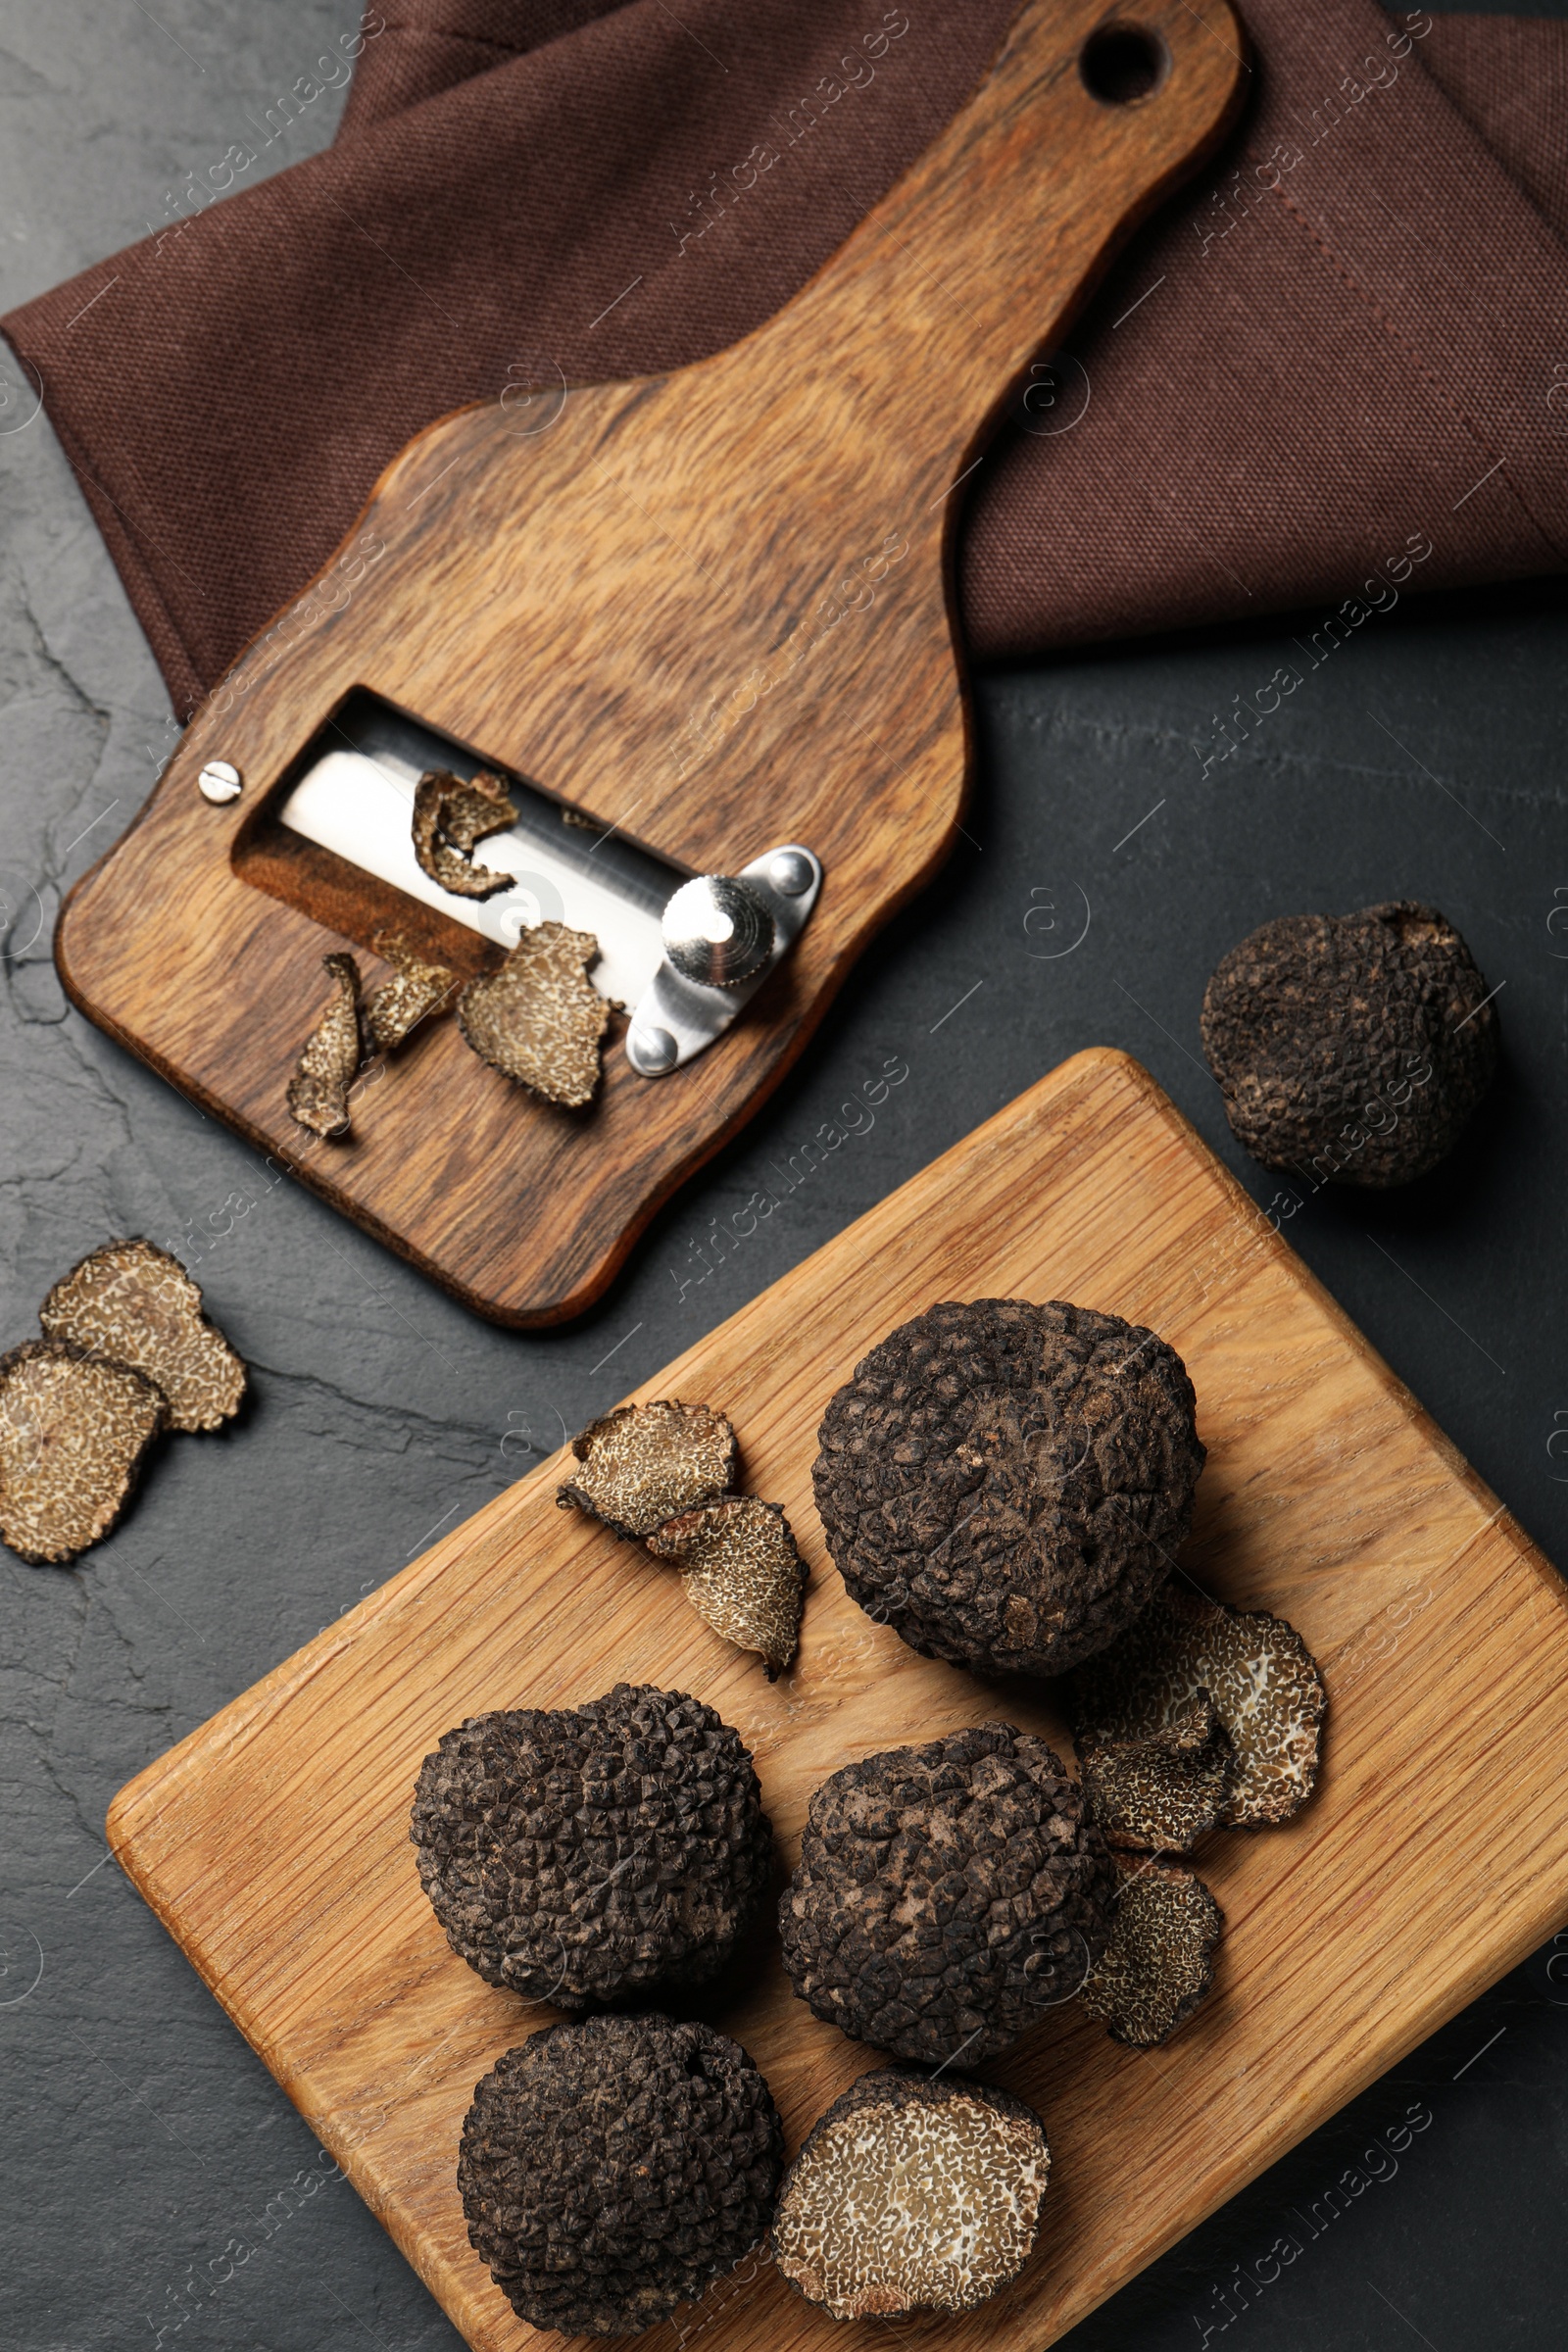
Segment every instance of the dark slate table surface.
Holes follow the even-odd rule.
[[[1568,961],[1563,589],[1554,583],[1402,605],[1321,668],[1236,759],[1202,779],[1190,745],[1214,712],[1290,658],[1291,621],[983,678],[973,837],[845,993],[812,1055],[730,1152],[670,1206],[603,1308],[567,1333],[529,1339],[483,1326],[292,1185],[255,1196],[253,1155],[66,1007],[36,916],[131,817],[172,739],[166,695],[68,467],[43,421],[0,440],[0,891],[23,909],[0,960],[0,1345],[25,1337],[50,1280],[108,1233],[209,1234],[198,1271],[216,1313],[255,1368],[255,1410],[232,1438],[173,1446],[123,1529],[72,1571],[38,1571],[0,1551],[0,2342],[11,2352],[116,2352],[187,2342],[233,2352],[311,2352],[371,2340],[392,2352],[448,2352],[460,2339],[348,2185],[328,2178],[303,2123],[104,1852],[104,1809],[122,1783],[486,1497],[1067,1054],[1106,1041],[1139,1055],[1256,1198],[1278,1187],[1234,1147],[1197,1047],[1201,986],[1218,955],[1269,914],[1410,896],[1438,902],[1460,925],[1500,999],[1507,1061],[1494,1101],[1448,1167],[1404,1195],[1312,1198],[1288,1228],[1303,1256],[1549,1554],[1568,1561],[1568,1368],[1563,1344]],[[1565,1933],[1078,2329],[1073,2352],[1172,2352],[1221,2338],[1263,2352],[1558,2352],[1568,2286],[1568,1936]],[[215,153],[355,19],[342,0],[0,1],[0,310],[139,236],[193,159]],[[710,1239],[784,1156],[892,1054],[910,1075],[822,1172],[720,1258]],[[1316,2236],[1300,2219],[1350,2165],[1364,2185]],[[270,164],[331,137],[324,99]],[[1407,2146],[1388,2138],[1412,2108],[1429,2119]],[[1269,2250],[1289,2230],[1302,2249],[1283,2270]]]

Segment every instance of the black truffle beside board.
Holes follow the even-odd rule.
[[[407,1820],[417,1767],[447,1728],[483,1708],[579,1703],[624,1679],[688,1690],[718,1709],[753,1749],[785,1869],[795,1860],[809,1790],[839,1765],[885,1747],[1003,1716],[1068,1747],[1047,1685],[992,1684],[913,1653],[851,1603],[826,1558],[809,1488],[816,1428],[829,1395],[888,1329],[940,1298],[1063,1297],[1153,1326],[1186,1359],[1209,1454],[1183,1565],[1217,1598],[1286,1616],[1312,1644],[1331,1696],[1319,1793],[1286,1828],[1205,1838],[1193,1857],[1227,1915],[1214,1994],[1166,2048],[1121,2048],[1074,2003],[982,2074],[1036,2105],[1048,2123],[1054,2162],[1037,2254],[998,2301],[936,2327],[944,2346],[1039,2352],[1524,1956],[1568,1914],[1568,1818],[1558,1764],[1568,1740],[1568,1609],[1558,1578],[1137,1063],[1099,1050],[1066,1062],[638,1392],[719,1405],[736,1421],[752,1489],[784,1503],[812,1570],[798,1665],[774,1685],[682,1605],[669,1570],[554,1497],[570,1456],[556,1456],[439,1544],[122,1790],[109,1816],[117,1857],[477,2352],[550,2343],[516,2319],[468,2245],[455,2182],[458,2134],[476,2081],[502,2052],[559,2013],[487,1986],[450,1952],[420,1888]],[[770,2082],[794,2151],[822,2110],[880,2056],[815,2020],[788,1988],[774,1940],[761,1939],[691,2007],[744,2042]],[[813,2311],[768,2266],[743,2267],[684,2319],[717,2352],[882,2345],[886,2331]],[[642,2340],[672,2352],[684,2333],[674,2321]]]

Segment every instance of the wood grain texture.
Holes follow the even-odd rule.
[[[1005,1717],[1066,1745],[1048,1686],[990,1682],[916,1656],[850,1602],[826,1556],[808,1484],[818,1421],[830,1393],[888,1329],[942,1298],[1060,1297],[1152,1324],[1179,1349],[1194,1379],[1207,1458],[1184,1567],[1215,1596],[1285,1615],[1313,1646],[1331,1693],[1322,1783],[1311,1805],[1284,1830],[1210,1835],[1196,1855],[1228,1919],[1214,1996],[1165,2050],[1125,2051],[1071,2004],[984,2074],[1029,2098],[1047,2117],[1054,2159],[1039,2252],[1004,2297],[930,2335],[964,2352],[1038,2352],[1526,1954],[1568,1912],[1568,1817],[1559,1778],[1568,1726],[1568,1612],[1557,1577],[1143,1071],[1119,1054],[1092,1051],[1063,1065],[638,1392],[722,1405],[736,1421],[752,1490],[784,1503],[812,1569],[798,1667],[775,1686],[694,1619],[668,1571],[554,1499],[564,1453],[501,1496],[122,1791],[110,1814],[111,1844],[135,1882],[477,2352],[547,2343],[515,2319],[467,2245],[454,2180],[457,2139],[474,2082],[499,2054],[556,2014],[487,1987],[449,1951],[419,1887],[406,1824],[416,1770],[443,1731],[481,1708],[576,1703],[626,1678],[695,1691],[735,1725],[754,1751],[785,1869],[794,1864],[809,1790],[848,1760],[965,1724]],[[700,2010],[753,2051],[782,2107],[791,2145],[875,2055],[819,2022],[792,1995],[771,1936],[704,1997]],[[661,2352],[702,2330],[715,2352],[871,2352],[886,2330],[826,2321],[764,2268],[645,2339]]]
[[[264,1150],[286,1152],[307,1183],[483,1313],[519,1326],[560,1321],[599,1296],[660,1201],[730,1135],[782,1074],[875,929],[931,875],[951,845],[965,794],[969,720],[952,625],[952,551],[963,478],[1030,357],[1054,343],[1126,234],[1221,137],[1243,93],[1242,34],[1224,0],[1150,0],[1127,13],[1164,43],[1170,70],[1147,99],[1120,107],[1091,97],[1077,60],[1104,0],[1031,0],[981,90],[811,282],[763,328],[704,364],[662,377],[568,392],[542,373],[421,433],[383,475],[357,529],[302,599],[251,647],[197,715],[140,821],[72,894],[56,941],[62,979],[80,1009]],[[387,895],[267,830],[301,758],[356,686],[369,689],[577,810],[693,870],[733,870],[779,840],[805,840],[825,862],[827,885],[803,941],[722,1042],[667,1080],[639,1080],[612,1038],[600,1102],[583,1115],[539,1102],[478,1061],[447,1021],[362,1099],[353,1141],[318,1144],[291,1123],[283,1098],[294,1060],[324,1001],[321,955],[370,941]],[[220,756],[242,768],[244,799],[218,810],[194,790],[201,764]],[[435,916],[451,965],[472,965],[474,937]]]

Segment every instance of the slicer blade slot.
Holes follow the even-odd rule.
[[[630,844],[612,829],[591,830],[525,779],[504,770],[518,815],[514,826],[481,840],[474,862],[514,877],[514,887],[483,900],[458,898],[426,874],[416,859],[412,835],[414,794],[422,773],[443,768],[467,779],[487,764],[479,756],[367,694],[358,694],[316,739],[305,766],[275,813],[288,830],[509,951],[526,926],[551,918],[597,937],[601,956],[588,976],[601,995],[628,1005],[638,1003],[664,959],[662,920],[665,905],[689,872]]]

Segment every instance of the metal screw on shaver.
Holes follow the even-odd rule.
[[[729,876],[701,876],[677,889],[665,906],[662,927],[665,956],[678,973],[689,980],[728,989],[755,975],[770,957],[774,942],[774,923],[766,906],[743,883]]]
[[[800,844],[787,844],[771,849],[733,875],[702,875],[680,886],[667,901],[662,917],[663,960],[634,1008],[624,1044],[628,1060],[639,1076],[662,1077],[701,1054],[725,1030],[798,938],[813,908],[822,885],[821,861]]]

